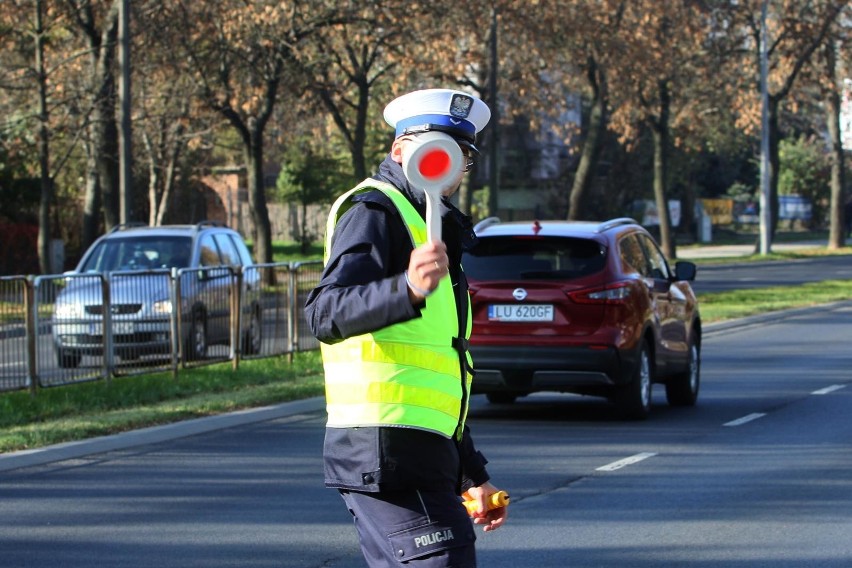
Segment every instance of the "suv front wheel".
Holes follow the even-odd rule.
[[[670,378],[666,383],[666,394],[669,405],[674,406],[694,406],[697,400],[700,384],[700,348],[693,336],[690,342],[688,352],[688,361],[687,368],[682,372]]]
[[[651,359],[647,341],[643,340],[635,369],[630,382],[619,389],[615,400],[622,412],[627,418],[639,420],[647,418],[651,408],[651,400],[653,377]]]
[[[192,315],[189,333],[185,342],[185,359],[191,361],[203,359],[206,355],[207,347],[207,334],[206,317],[201,311],[194,311]]]
[[[262,346],[262,319],[259,307],[253,308],[249,317],[248,327],[245,333],[243,343],[243,353],[247,355],[255,355],[260,353]]]
[[[65,369],[76,368],[81,364],[82,355],[76,352],[70,351],[66,349],[57,347],[56,350],[56,356],[58,367]]]

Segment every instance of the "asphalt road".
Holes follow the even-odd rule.
[[[661,387],[654,390],[655,411],[646,422],[624,422],[605,401],[566,395],[534,395],[511,405],[490,405],[477,396],[469,417],[479,447],[488,457],[494,482],[511,493],[510,524],[495,533],[479,534],[479,564],[490,568],[694,566],[704,568],[849,567],[852,563],[852,442],[850,349],[852,302],[709,326],[704,345],[702,388],[697,408],[667,408]],[[362,566],[352,522],[335,492],[321,488],[321,447],[324,416],[319,398],[295,404],[163,427],[25,454],[0,456],[0,565],[11,568],[169,567],[256,567],[345,568]]]

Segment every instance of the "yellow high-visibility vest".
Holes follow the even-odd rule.
[[[468,409],[471,376],[461,365],[459,354],[453,346],[453,340],[459,333],[455,299],[451,280],[447,275],[428,298],[419,318],[395,324],[371,333],[355,336],[338,343],[321,345],[324,369],[328,427],[390,426],[415,428],[439,433],[447,437],[460,437]],[[327,263],[334,229],[338,220],[352,204],[351,199],[356,193],[377,189],[389,197],[399,211],[407,228],[414,247],[424,244],[427,238],[425,221],[402,193],[392,185],[371,179],[365,181],[336,200],[329,215],[325,244],[325,259]],[[464,338],[470,335],[470,312]],[[467,353],[467,368],[472,367]]]

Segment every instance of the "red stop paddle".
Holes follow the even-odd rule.
[[[440,132],[427,132],[414,137],[403,153],[403,171],[410,184],[426,193],[426,206],[427,237],[430,242],[441,240],[441,228],[440,205],[441,194],[457,181],[458,175],[463,169],[463,156],[460,148],[454,139],[448,135]]]

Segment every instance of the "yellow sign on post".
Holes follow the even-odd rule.
[[[706,214],[710,216],[713,225],[728,225],[733,223],[733,199],[700,199],[702,205]]]

